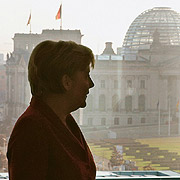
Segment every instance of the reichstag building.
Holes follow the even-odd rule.
[[[178,101],[180,101],[180,14],[172,9],[167,7],[155,7],[141,13],[132,23],[126,33],[122,47],[118,47],[117,54],[112,48],[112,42],[106,42],[104,51],[99,55],[95,55],[96,63],[91,75],[95,83],[95,87],[91,90],[87,100],[87,107],[78,111],[73,113],[85,134],[86,138],[99,138],[134,137],[150,137],[180,135],[180,114]],[[8,81],[7,99],[6,110],[6,114],[12,121],[17,118],[22,111],[27,107],[30,97],[30,92],[27,81],[27,65],[29,56],[34,46],[40,42],[47,39],[57,40],[73,40],[80,44],[82,36],[80,31],[74,30],[43,30],[41,34],[15,34],[13,39],[14,41],[14,51],[7,58],[6,69]]]

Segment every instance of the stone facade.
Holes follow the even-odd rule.
[[[74,117],[81,126],[86,136],[92,138],[96,132],[98,137],[101,133],[101,138],[108,138],[110,134],[115,133],[115,137],[130,137],[134,136],[138,137],[143,136],[176,135],[180,133],[179,112],[175,109],[180,96],[180,47],[170,45],[162,46],[155,37],[152,45],[145,48],[141,48],[136,55],[127,55],[115,54],[111,42],[107,42],[105,49],[101,55],[96,55],[95,69],[90,73],[95,83],[95,87],[91,89],[87,101],[87,107],[73,113]],[[46,39],[59,40],[73,40],[81,44],[81,36],[80,31],[73,31],[67,30],[66,34],[64,30],[45,30],[40,34],[15,34],[14,39],[14,50],[12,54],[7,56],[6,68],[7,78],[7,94],[6,115],[8,120],[15,121],[28,105],[31,96],[27,76],[27,67],[29,56],[36,44]],[[68,35],[66,39],[62,34]]]
[[[62,30],[43,30],[41,34],[23,34],[17,33],[15,34],[13,39],[14,41],[14,52],[18,52],[20,50],[29,51],[27,52],[31,53],[34,47],[41,42],[47,40],[51,40],[56,41],[61,40],[68,41],[70,40],[75,42],[79,44],[81,44],[81,39],[83,35],[81,34],[80,30],[64,30],[60,29]]]
[[[8,53],[7,58],[6,65],[7,87],[7,93],[6,110],[5,117],[6,115],[6,120],[14,123],[17,119],[27,107],[29,103],[31,97],[30,88],[28,81],[27,73],[27,68],[30,55],[34,47],[41,42],[45,40],[51,40],[56,41],[63,40],[67,41],[71,40],[77,42],[75,43],[81,44],[81,40],[82,36],[80,30],[43,30],[41,34],[18,34],[20,33],[15,34],[13,39],[14,41],[14,51],[9,55]]]
[[[4,118],[5,110],[6,94],[6,85],[7,81],[6,76],[6,69],[4,65],[2,64],[0,64],[0,122],[1,122],[3,121],[5,117]]]
[[[132,136],[139,132],[137,136],[139,137],[145,132],[144,136],[151,136],[180,134],[180,129],[179,108],[177,111],[177,106],[180,96],[180,46],[162,46],[159,44],[154,43],[147,49],[143,49],[139,50],[135,58],[123,60],[124,58],[118,55],[110,54],[103,54],[100,56],[96,56],[95,68],[92,72],[92,78],[95,83],[95,87],[91,90],[87,100],[88,101],[87,106],[83,111],[83,125],[84,131],[95,130],[102,132],[102,137],[107,137],[110,130],[117,133],[121,137],[125,136],[126,137]],[[92,133],[87,133],[87,138]],[[133,131],[138,128],[138,131]],[[144,129],[150,129],[145,131]]]

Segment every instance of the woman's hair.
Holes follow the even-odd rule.
[[[88,47],[81,45],[75,43],[71,41],[62,41],[56,42],[47,40],[49,41],[44,41],[37,45],[34,49],[30,57],[28,68],[28,77],[30,84],[32,96],[40,96],[44,93],[63,93],[65,90],[63,86],[61,81],[62,77],[66,74],[71,77],[73,76],[75,72],[84,70],[90,65],[94,68],[94,56],[92,52]]]

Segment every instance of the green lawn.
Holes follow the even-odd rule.
[[[139,142],[143,144],[148,144],[150,148],[151,147],[157,147],[161,150],[168,150],[170,152],[174,152],[178,153],[179,156],[180,154],[180,137],[170,137],[168,138],[153,138],[141,139],[137,139],[136,142]]]
[[[136,142],[140,142],[142,144],[148,144],[150,148],[151,147],[157,147],[161,150],[167,150],[170,152],[174,152],[178,153],[179,156],[180,154],[180,137],[170,137],[168,138],[153,138],[141,139],[137,139]],[[103,142],[99,142],[99,145],[96,141],[96,143],[89,143],[89,146],[93,154],[100,157],[110,160],[111,156],[112,156],[113,148],[114,144]],[[143,159],[136,159],[135,156],[127,156],[124,152],[123,155],[124,160],[130,160],[136,162],[137,167],[138,165],[139,170],[143,170],[143,167],[149,165],[150,163],[152,167],[156,170],[169,170],[169,168],[167,167],[160,167],[160,164],[152,164],[151,161],[143,161]],[[130,148],[125,146],[124,148],[127,150]],[[164,156],[160,156],[157,158],[164,158]]]

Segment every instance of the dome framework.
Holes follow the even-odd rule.
[[[124,55],[129,54],[133,54],[137,53],[138,49],[152,44],[153,40],[153,35],[157,30],[159,34],[159,40],[162,45],[180,45],[180,14],[168,7],[155,7],[155,8],[147,10],[142,13],[133,21],[128,30],[125,36],[123,44],[122,53]]]

